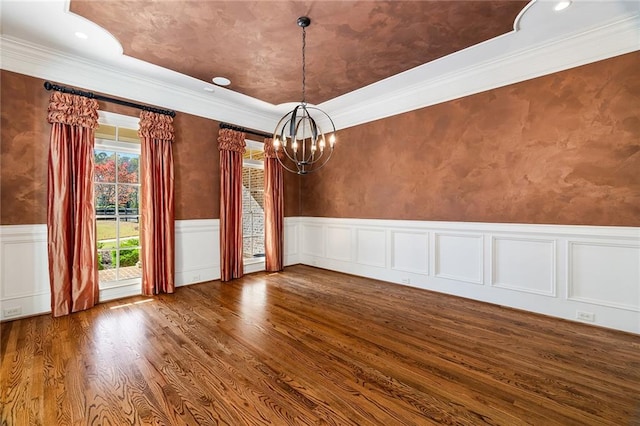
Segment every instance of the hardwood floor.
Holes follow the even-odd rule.
[[[431,424],[640,425],[640,336],[583,325],[402,286],[297,265],[280,274],[252,274],[231,283],[212,282],[179,288],[175,294],[152,298],[138,297],[102,304],[91,310],[56,319],[46,315],[1,324],[1,395],[3,425],[62,424],[120,425],[129,424],[181,425],[216,424],[241,425],[426,425]]]

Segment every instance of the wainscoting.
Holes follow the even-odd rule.
[[[0,320],[7,320],[50,312],[50,293],[47,254],[47,227],[43,224],[36,225],[10,225],[0,226]],[[180,286],[220,279],[219,223],[218,219],[206,220],[180,220],[175,222],[176,254],[176,286]],[[285,222],[285,265],[298,264],[297,248],[298,244],[297,219],[292,225],[287,218]],[[141,294],[140,282],[126,284],[100,290],[100,302]],[[245,274],[264,270],[264,261],[253,264],[245,265]]]
[[[445,293],[640,334],[640,228],[448,222],[402,221],[296,217],[285,219],[285,265],[303,264]],[[51,311],[50,306],[45,225],[0,226],[0,320],[12,319]],[[176,286],[220,279],[219,220],[176,220]],[[99,298],[104,301],[141,293],[138,285],[133,285],[103,290]],[[246,273],[264,270],[263,263],[245,265]]]
[[[640,228],[544,225],[344,219],[307,217],[289,219],[289,227],[296,227],[300,243],[299,263],[459,296],[571,320],[576,320],[640,334]]]

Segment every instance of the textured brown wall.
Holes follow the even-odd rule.
[[[284,213],[285,217],[291,217],[300,216],[300,176],[284,171],[284,204],[285,202]]]
[[[321,172],[303,177],[300,192],[301,216],[494,222],[640,226],[640,53],[637,52],[347,129],[339,132],[339,144],[330,163]]]
[[[23,224],[41,224],[46,222],[47,162],[50,126],[47,120],[48,94],[44,89],[41,80],[2,70],[0,74],[0,99],[1,109],[0,136],[0,224],[6,225]]]
[[[6,225],[46,223],[47,162],[50,126],[46,119],[50,92],[44,91],[43,80],[2,70],[0,76],[1,86],[0,197],[0,224]],[[174,154],[176,219],[203,219],[219,217],[219,153],[217,147],[218,122],[178,112],[174,122],[175,131]],[[108,103],[100,102],[101,110],[136,116],[139,110]]]

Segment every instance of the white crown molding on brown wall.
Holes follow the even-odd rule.
[[[531,35],[526,33],[530,28],[521,29],[410,70],[325,102],[318,106],[331,115],[338,129],[342,129],[441,103],[606,59],[640,50],[640,14],[623,15],[620,19],[558,38],[545,39],[540,36],[538,43],[520,42],[523,38],[532,39]]]
[[[174,79],[180,84],[170,84],[164,80],[99,63],[94,60],[83,58],[3,35],[0,39],[0,68],[6,70],[58,83],[152,105],[251,128],[270,128],[279,118],[278,113],[273,111],[271,105],[253,98],[218,87],[214,93],[203,92],[201,81],[164,69],[160,70],[164,76],[175,73]]]
[[[569,9],[559,13],[553,11],[554,2],[538,0],[531,3],[518,17],[511,32],[383,80],[320,104],[321,108],[331,115],[338,130],[425,107],[627,53],[640,49],[640,2],[617,1],[599,2],[575,0]],[[5,34],[0,37],[0,67],[6,70],[191,114],[269,132],[282,114],[290,109],[290,104],[274,105],[216,86],[213,93],[204,92],[202,81],[123,55],[117,41],[106,36],[102,37],[110,53],[104,56],[84,57],[75,52],[60,50]],[[82,21],[97,33],[105,30],[87,21]],[[62,11],[65,19],[77,19]]]

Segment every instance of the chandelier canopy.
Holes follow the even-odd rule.
[[[327,163],[333,152],[336,140],[335,134],[336,130],[333,121],[327,113],[316,107],[306,104],[306,59],[305,55],[306,41],[306,29],[311,23],[310,18],[303,16],[298,18],[297,23],[302,29],[302,100],[296,107],[281,118],[274,131],[273,138],[273,145],[276,152],[276,157],[285,170],[299,174],[307,174],[319,170]]]

